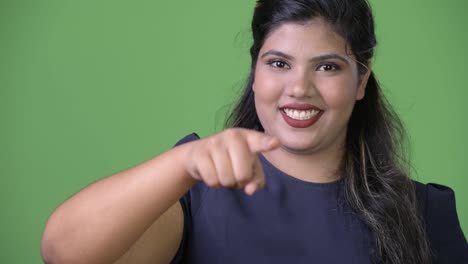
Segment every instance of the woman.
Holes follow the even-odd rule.
[[[228,130],[201,140],[194,134],[187,136],[174,148],[142,164],[92,184],[72,197],[59,207],[49,219],[42,241],[42,256],[47,263],[330,263],[464,263],[468,261],[466,241],[458,223],[452,190],[439,185],[425,185],[411,181],[404,167],[404,157],[400,149],[405,136],[400,122],[383,97],[372,71],[371,59],[376,44],[372,14],[366,0],[266,0],[257,2],[252,23],[251,72],[243,95],[228,121]]]

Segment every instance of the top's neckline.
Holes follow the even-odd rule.
[[[260,159],[263,164],[265,170],[266,169],[272,170],[277,173],[276,174],[282,178],[292,182],[298,184],[305,186],[317,187],[324,188],[335,188],[343,182],[343,177],[339,179],[329,182],[312,182],[303,180],[288,174],[278,168],[274,165],[265,157],[260,152],[259,157]]]

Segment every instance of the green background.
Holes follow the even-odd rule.
[[[40,1],[2,0],[0,4],[0,170],[1,182],[0,263],[40,263],[39,242],[47,218],[62,201],[91,182],[142,162],[169,148],[181,137],[193,131],[205,137],[221,129],[227,110],[244,83],[249,65],[248,49],[250,44],[249,25],[254,1],[222,1],[218,0],[196,1],[162,1],[44,0]],[[374,5],[379,43],[376,56],[375,71],[385,91],[406,123],[411,136],[414,177],[423,182],[437,182],[451,187],[456,191],[459,216],[463,229],[468,233],[468,183],[466,170],[468,142],[468,124],[466,120],[468,91],[467,59],[468,35],[467,2],[462,0],[442,1],[413,0],[375,1]]]

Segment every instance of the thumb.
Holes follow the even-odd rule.
[[[264,133],[259,132],[255,131],[248,131],[247,136],[247,142],[249,147],[252,152],[266,152],[278,148],[280,143],[279,140],[275,137],[270,136]]]

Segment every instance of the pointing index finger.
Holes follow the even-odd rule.
[[[272,150],[278,147],[280,143],[278,139],[274,137],[267,135],[267,134],[255,131],[250,131],[247,135],[247,142],[251,151],[254,152],[264,152]]]

